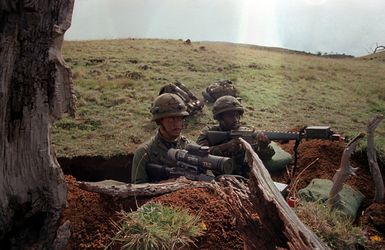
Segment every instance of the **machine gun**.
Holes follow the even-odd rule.
[[[168,150],[167,157],[169,164],[165,165],[154,164],[152,163],[147,164],[147,172],[152,181],[157,181],[180,176],[184,176],[188,179],[193,180],[212,181],[215,177],[206,174],[207,170],[211,170],[216,175],[231,174],[233,170],[232,160],[230,158],[218,156],[210,155],[208,151],[209,147],[192,144],[188,144],[185,149],[176,149],[172,148]]]
[[[335,134],[330,128],[329,126],[306,126],[299,131],[301,132],[291,132],[269,131],[242,130],[220,131],[208,131],[206,135],[209,145],[216,145],[221,144],[231,139],[238,138],[242,138],[251,144],[254,144],[257,140],[259,133],[263,132],[270,140],[275,141],[282,141],[295,140],[294,151],[294,169],[297,164],[298,151],[298,147],[302,139],[321,139],[341,141],[345,139],[338,134]]]

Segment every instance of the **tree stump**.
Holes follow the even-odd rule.
[[[385,191],[384,183],[382,177],[379,165],[378,166],[376,151],[374,141],[374,131],[380,123],[384,118],[384,116],[382,115],[375,115],[369,122],[367,126],[368,141],[367,144],[367,153],[370,170],[370,171],[372,175],[375,186],[375,192],[374,201],[378,203],[384,203],[384,199],[385,199],[384,195]]]
[[[51,146],[51,124],[65,112],[74,113],[75,101],[72,88],[71,71],[64,63],[60,52],[64,33],[70,26],[74,0],[58,0],[54,1],[46,0],[0,0],[0,107],[0,223],[0,245],[6,249],[12,248],[21,249],[28,247],[36,249],[51,249],[58,226],[58,220],[66,203],[66,185],[63,174]]]

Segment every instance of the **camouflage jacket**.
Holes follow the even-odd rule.
[[[181,136],[173,143],[165,140],[161,137],[158,130],[157,134],[148,141],[143,144],[139,146],[135,152],[132,164],[131,175],[131,183],[139,183],[152,182],[155,180],[151,180],[147,167],[147,163],[152,163],[162,165],[167,165],[167,158],[166,160],[167,153],[170,148],[174,148],[181,149],[185,148],[188,143],[187,139],[185,137]]]
[[[234,153],[234,154],[226,152],[222,152],[217,150],[213,150],[216,155],[229,157],[233,158],[234,170],[233,174],[238,174],[243,176],[247,176],[248,168],[247,164],[244,161],[245,153],[242,149],[241,152]],[[269,144],[266,148],[261,148],[257,143],[252,145],[253,149],[258,155],[262,161],[270,160],[275,153],[274,149]],[[219,146],[217,145],[210,145],[207,139],[207,131],[225,131],[219,126],[212,126],[207,129],[203,130],[198,137],[196,142],[200,145],[212,147]],[[228,139],[230,140],[223,142],[224,144],[232,139]]]

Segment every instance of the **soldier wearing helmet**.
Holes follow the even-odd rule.
[[[247,175],[249,168],[244,162],[244,152],[240,145],[239,139],[231,139],[228,141],[219,145],[210,145],[207,139],[207,131],[221,131],[240,130],[245,129],[240,127],[240,119],[244,112],[244,109],[240,102],[233,96],[222,96],[215,101],[212,111],[213,113],[213,118],[219,122],[219,125],[211,127],[202,131],[196,142],[200,145],[210,146],[210,154],[229,157],[233,159],[235,167],[233,174],[239,174],[247,177]],[[254,150],[265,164],[266,165],[273,164],[287,164],[291,159],[291,155],[276,147],[278,147],[275,143],[271,143],[275,146],[270,145],[270,141],[264,133],[260,133],[257,138],[256,143],[252,145]],[[275,154],[277,148],[279,152],[280,162],[275,162],[272,158]],[[284,162],[281,161],[282,152],[286,158]]]
[[[131,176],[131,183],[140,183],[158,181],[162,179],[154,180],[151,174],[148,173],[146,167],[148,163],[163,165],[167,162],[167,153],[170,148],[174,148],[183,149],[188,143],[187,139],[181,135],[181,131],[184,117],[189,115],[187,111],[187,108],[181,98],[175,94],[165,93],[158,96],[154,101],[151,107],[152,121],[156,122],[158,126],[158,130],[155,136],[150,139],[150,140],[139,146],[135,152],[132,165]]]

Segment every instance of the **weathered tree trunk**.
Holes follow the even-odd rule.
[[[333,185],[329,193],[329,197],[328,202],[329,207],[334,208],[340,198],[339,193],[342,189],[345,182],[351,175],[355,174],[357,168],[353,168],[350,164],[350,159],[351,155],[355,150],[358,143],[365,135],[364,133],[360,133],[360,134],[353,138],[347,145],[342,155],[341,160],[340,167],[337,171],[335,175],[333,177]]]
[[[242,139],[240,139],[246,152],[246,158],[251,169],[250,171],[249,186],[251,195],[250,200],[257,212],[263,225],[269,232],[277,247],[277,248],[294,249],[300,250],[307,249],[328,249],[327,245],[322,242],[310,229],[303,224],[294,212],[288,205],[274,184],[269,173],[258,156],[247,142]],[[255,249],[251,245],[248,249]]]
[[[51,249],[58,226],[58,220],[66,203],[66,185],[61,171],[51,146],[51,123],[65,112],[73,113],[75,108],[72,87],[71,72],[65,65],[60,53],[64,32],[69,28],[73,9],[73,0],[0,0],[0,144],[0,245],[6,249],[26,249],[30,248],[39,249]]]
[[[370,170],[370,171],[372,175],[375,186],[375,194],[374,198],[375,202],[379,203],[383,203],[385,198],[384,195],[384,184],[381,172],[378,164],[377,159],[376,151],[374,143],[374,131],[383,119],[385,117],[382,115],[377,115],[372,118],[372,120],[368,123],[367,128],[368,137],[367,142],[367,153]]]

